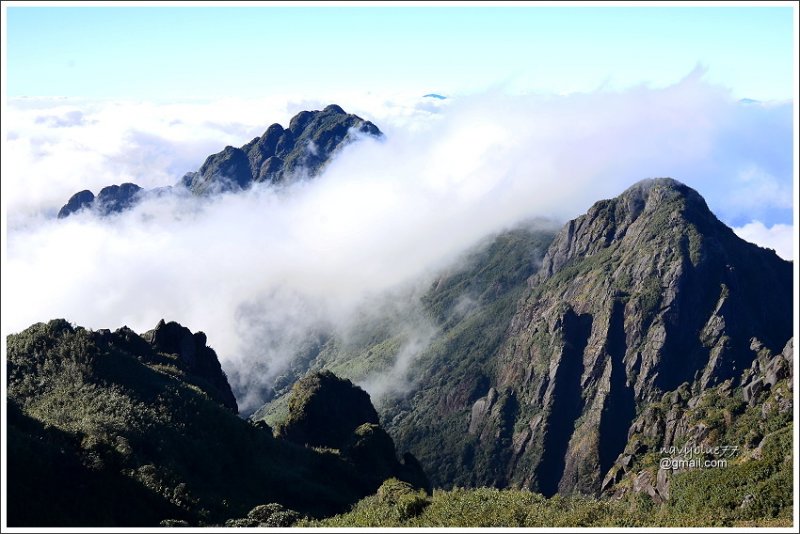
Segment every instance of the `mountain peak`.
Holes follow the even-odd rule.
[[[157,354],[171,354],[178,358],[172,361],[174,365],[178,366],[189,380],[199,380],[204,390],[219,403],[233,412],[238,414],[238,407],[225,373],[214,350],[207,346],[207,338],[205,333],[201,332],[192,333],[190,329],[174,321],[167,322],[162,318],[154,329],[138,336],[149,344],[153,352]]]
[[[352,131],[380,138],[382,133],[374,124],[355,115],[346,113],[339,105],[331,104],[320,110],[299,112],[290,120],[289,127],[285,129],[279,124],[272,124],[261,137],[255,138],[240,148],[227,147],[222,152],[209,156],[199,170],[185,175],[181,183],[196,194],[206,194],[220,191],[244,189],[257,182],[280,183],[299,175],[315,176],[340,148],[354,140]]]
[[[590,207],[586,214],[568,222],[559,233],[545,256],[539,279],[551,276],[574,258],[591,256],[620,241],[633,231],[628,240],[635,239],[641,243],[670,238],[679,238],[682,231],[684,237],[705,233],[733,235],[731,231],[713,215],[702,196],[692,188],[672,178],[651,178],[637,182],[615,198],[598,201]],[[700,252],[694,246],[694,252]],[[698,258],[694,254],[693,262]]]
[[[184,175],[175,187],[188,189],[192,194],[203,195],[246,189],[256,182],[281,183],[299,176],[313,177],[318,174],[340,149],[356,139],[359,134],[379,138],[384,135],[373,123],[356,115],[346,113],[339,105],[331,104],[320,110],[299,112],[291,120],[287,129],[276,122],[269,126],[262,136],[253,139],[242,147],[226,146],[222,151],[208,156],[198,170]],[[147,194],[161,193],[162,189],[146,191],[135,184],[127,183],[119,186],[114,185],[103,188],[96,197],[88,189],[77,193],[59,210],[58,217],[63,218],[85,208],[96,209],[102,216],[120,212],[134,205]]]
[[[332,104],[327,106],[322,110],[324,114],[325,113],[342,114],[346,114],[346,112],[339,106],[335,104]]]
[[[704,199],[697,191],[677,180],[667,177],[642,179],[624,191],[618,198],[638,216],[648,203],[655,205],[670,200],[682,198],[701,209],[711,213]]]
[[[546,493],[579,491],[592,494],[625,446],[631,429],[648,423],[637,416],[636,406],[655,401],[684,384],[703,390],[737,378],[754,360],[753,337],[777,354],[792,335],[792,289],[791,264],[769,251],[743,241],[713,215],[700,194],[674,179],[661,178],[641,181],[614,198],[597,202],[583,215],[567,223],[549,247],[539,272],[528,281],[532,294],[520,303],[510,330],[510,338],[496,388],[514,387],[522,392],[523,402],[543,409],[514,440],[528,444],[514,451],[511,462],[532,462],[537,468],[517,481]]]
[[[646,202],[651,193],[658,194],[673,194],[688,195],[692,193],[697,194],[696,192],[681,182],[669,177],[660,177],[656,178],[649,178],[638,181],[626,189],[619,197]]]

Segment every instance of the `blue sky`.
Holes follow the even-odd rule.
[[[371,91],[402,90],[450,93],[478,91],[497,86],[513,91],[570,92],[648,84],[657,88],[678,81],[699,64],[707,67],[706,80],[730,88],[734,97],[764,100],[793,97],[792,7],[689,7],[282,7],[9,7],[7,13],[7,96],[71,96],[113,98],[157,98],[245,96],[313,88],[336,90],[354,89]]]

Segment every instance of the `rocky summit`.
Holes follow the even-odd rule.
[[[615,199],[597,202],[586,214],[568,223],[558,234],[545,255],[539,273],[529,280],[530,292],[519,304],[498,362],[494,397],[512,404],[513,417],[488,419],[482,424],[512,435],[510,451],[503,459],[509,481],[534,488],[546,495],[572,492],[597,493],[603,479],[624,450],[634,430],[654,423],[645,420],[640,408],[685,385],[698,392],[730,380],[737,383],[756,358],[753,340],[779,354],[792,334],[792,266],[774,253],[741,240],[713,215],[698,192],[670,178],[641,181]],[[490,393],[477,402],[492,405],[493,397]],[[671,445],[672,436],[664,436],[661,445]]]
[[[221,404],[233,412],[238,414],[238,406],[225,374],[213,349],[206,345],[207,341],[205,333],[201,332],[193,333],[187,328],[175,322],[166,322],[162,319],[154,329],[145,333],[140,337],[149,343],[155,353],[175,355],[186,375],[196,377],[204,383],[204,390],[210,394]],[[129,334],[126,330],[123,334]]]
[[[174,187],[187,190],[196,196],[246,189],[255,183],[279,184],[298,178],[316,176],[337,151],[361,135],[379,138],[384,134],[374,124],[356,115],[346,113],[340,106],[332,104],[322,110],[312,111],[302,111],[292,118],[287,129],[276,123],[271,125],[262,136],[255,138],[240,148],[228,146],[218,153],[209,156],[197,171],[186,173]],[[160,188],[148,191],[133,183],[104,187],[96,196],[88,190],[78,192],[59,210],[58,217],[63,218],[86,208],[95,210],[101,215],[107,215],[125,210],[147,196],[163,194],[172,188]]]
[[[247,188],[254,182],[278,183],[302,174],[310,176],[316,175],[337,149],[351,141],[359,134],[381,137],[382,133],[374,124],[355,115],[347,114],[339,105],[330,105],[320,111],[302,111],[292,118],[288,128],[284,129],[280,124],[272,124],[262,136],[255,138],[240,148],[229,146],[219,153],[209,156],[198,171],[186,174],[180,183],[196,194],[204,194],[215,191]]]

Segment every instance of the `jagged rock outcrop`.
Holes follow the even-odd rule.
[[[792,334],[791,265],[773,253],[741,240],[710,212],[700,194],[671,178],[641,181],[617,198],[598,202],[584,215],[568,223],[550,246],[538,274],[529,280],[530,294],[518,305],[498,367],[495,389],[513,391],[518,398],[519,412],[512,424],[493,417],[493,429],[481,429],[499,435],[514,428],[511,455],[496,457],[504,463],[508,480],[545,493],[596,493],[626,446],[632,428],[653,423],[637,415],[637,408],[683,386],[700,390],[740,378],[757,356],[750,346],[753,337],[770,350],[778,353]],[[484,411],[492,397],[492,390],[475,404],[473,416]],[[780,377],[780,365],[772,373]]]
[[[175,322],[166,322],[162,319],[154,329],[145,333],[141,337],[150,343],[153,349],[159,353],[163,353],[177,355],[184,371],[190,376],[203,382],[203,388],[223,405],[235,413],[238,413],[237,403],[225,374],[214,350],[207,346],[207,338],[204,332],[192,333],[189,329]]]
[[[97,343],[102,347],[134,353],[140,361],[148,365],[156,365],[175,374],[185,381],[199,388],[216,402],[234,413],[238,413],[238,406],[225,373],[214,350],[206,345],[207,339],[204,332],[192,333],[189,329],[175,322],[166,322],[162,319],[154,329],[140,335],[125,325],[113,332],[102,328],[91,335],[97,336]]]
[[[240,148],[228,146],[218,153],[209,156],[197,171],[186,173],[175,187],[199,195],[246,189],[254,183],[263,182],[275,184],[297,177],[312,177],[318,174],[337,151],[360,135],[382,137],[382,132],[371,122],[353,114],[347,114],[339,105],[330,105],[321,110],[300,112],[291,119],[289,127],[285,129],[279,124],[272,124],[262,136],[255,138]],[[96,197],[88,190],[77,193],[59,210],[58,218],[64,218],[84,208],[97,208],[102,216],[120,212],[132,206],[147,194],[162,194],[172,188],[159,188],[147,191],[132,183],[104,187]]]
[[[379,137],[383,134],[374,124],[355,115],[345,113],[338,105],[330,105],[320,111],[302,111],[291,119],[289,128],[285,129],[279,124],[272,124],[262,136],[255,138],[240,148],[228,146],[221,152],[208,157],[199,170],[184,176],[181,183],[197,195],[216,191],[245,189],[255,182],[279,183],[291,177],[303,174],[313,177],[340,147],[352,140],[354,133]]]
[[[661,401],[647,404],[631,426],[629,443],[603,481],[601,490],[619,499],[628,491],[647,494],[657,502],[670,500],[672,476],[698,467],[684,465],[686,460],[709,458],[713,460],[741,460],[746,462],[763,460],[765,447],[771,447],[773,456],[775,452],[774,440],[781,434],[791,433],[793,406],[793,374],[792,370],[793,340],[789,340],[780,353],[773,353],[754,338],[750,347],[756,356],[749,368],[736,380],[730,379],[712,388],[692,390],[685,384],[676,391],[665,394]],[[650,444],[650,452],[657,452],[660,459],[684,461],[670,468],[648,466],[645,454],[649,451],[646,443]],[[792,452],[778,448],[778,460],[785,455],[784,461],[790,464]],[[704,455],[703,451],[723,451]]]

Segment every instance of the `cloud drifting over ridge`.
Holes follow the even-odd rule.
[[[11,105],[3,197],[9,214],[3,311],[5,334],[57,316],[93,328],[114,328],[127,324],[139,332],[151,328],[163,317],[205,331],[229,372],[233,371],[244,389],[257,373],[274,377],[300,342],[323,327],[346,329],[355,310],[381,295],[414,283],[447,266],[480,239],[531,217],[545,217],[562,222],[583,212],[596,200],[612,197],[643,177],[672,176],[699,190],[722,219],[737,224],[757,220],[772,225],[791,221],[791,104],[745,105],[730,100],[725,92],[690,77],[671,87],[561,96],[513,96],[497,92],[436,101],[418,98],[386,100],[374,95],[341,95],[335,103],[376,123],[387,134],[384,141],[366,139],[346,147],[318,178],[279,189],[263,187],[209,199],[167,197],[152,199],[119,216],[99,220],[87,212],[58,221],[53,214],[75,191],[132,180],[146,187],[172,184],[226,144],[240,146],[275,122],[284,123],[299,109],[320,109],[332,101],[272,100],[180,104],[20,102]],[[432,334],[422,328],[402,354],[404,366]],[[764,231],[741,234],[758,240]]]

